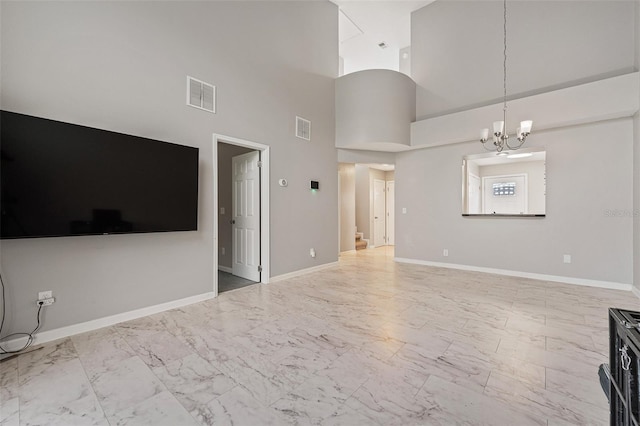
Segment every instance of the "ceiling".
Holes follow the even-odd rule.
[[[411,44],[411,12],[421,8],[434,0],[387,0],[383,1],[369,0],[332,0],[339,8],[340,55],[344,61],[344,74],[367,69],[386,69],[399,70],[399,57],[401,49]],[[377,45],[383,41],[387,47],[383,49]]]

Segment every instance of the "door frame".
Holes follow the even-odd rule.
[[[385,181],[385,212],[386,218],[385,225],[386,225],[385,234],[386,238],[385,239],[386,245],[395,245],[395,179],[390,181]],[[393,197],[390,197],[390,192],[389,190],[390,184],[393,184]],[[391,241],[390,234],[390,228],[393,228],[393,241]],[[393,204],[392,208],[389,208],[389,201],[391,198],[393,200]],[[393,218],[391,218],[391,212],[393,212]]]
[[[373,181],[373,186],[370,193],[371,195],[371,210],[370,214],[371,222],[371,226],[372,232],[370,232],[370,236],[372,236],[372,246],[373,248],[387,245],[386,232],[386,224],[387,220],[386,215],[387,211],[386,206],[386,180],[374,178]],[[376,186],[376,182],[382,182],[382,190],[383,214],[382,220],[384,231],[382,238],[382,244],[377,246],[376,241],[379,237],[376,232],[376,224],[375,220],[376,214],[375,190]]]
[[[263,164],[260,168],[260,265],[262,266],[261,277],[261,283],[265,284],[269,283],[270,273],[270,230],[269,226],[270,220],[270,195],[269,187],[270,146],[246,140],[219,134],[213,134],[212,148],[213,160],[213,226],[213,293],[216,298],[218,294],[218,229],[219,225],[217,217],[217,213],[219,209],[218,202],[218,186],[219,182],[218,173],[218,143],[222,142],[232,145],[240,146],[260,151],[260,160]]]

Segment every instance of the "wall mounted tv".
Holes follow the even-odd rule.
[[[2,239],[21,238],[181,231],[197,230],[198,192],[198,148],[190,147],[0,110],[0,124],[1,178],[0,182],[1,232]]]

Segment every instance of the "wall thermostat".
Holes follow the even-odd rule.
[[[318,190],[319,188],[319,181],[314,181],[312,180],[310,184],[311,189]]]
[[[285,187],[288,186],[288,181],[285,179],[280,179],[279,178],[278,183],[281,187]]]

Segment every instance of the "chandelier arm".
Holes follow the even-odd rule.
[[[482,141],[481,139],[482,145],[485,149],[485,150],[493,152],[493,151],[497,151],[497,146],[496,149],[491,148],[487,147],[486,141]]]
[[[516,147],[512,147],[508,142],[508,139],[506,140],[505,141],[506,146],[510,149],[512,150],[516,150],[520,148],[524,143],[525,142],[525,138],[520,139],[518,138],[516,139],[520,141],[520,142]]]

